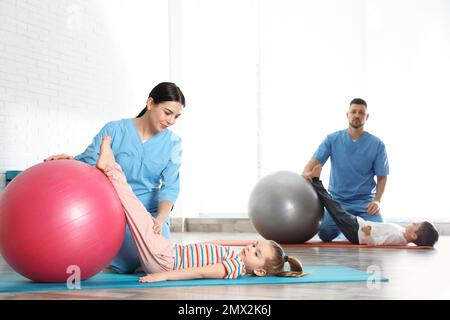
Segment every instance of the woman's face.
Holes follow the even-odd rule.
[[[173,125],[181,114],[183,107],[179,102],[172,101],[168,101],[155,104],[151,98],[147,101],[147,106],[149,115],[150,123],[154,130],[160,132],[164,130]]]

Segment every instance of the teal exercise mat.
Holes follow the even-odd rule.
[[[359,282],[374,281],[387,282],[387,278],[363,271],[352,268],[339,266],[311,266],[304,269],[309,275],[300,278],[286,277],[253,277],[255,276],[242,277],[234,280],[214,279],[200,279],[190,280],[168,281],[142,284],[138,282],[138,278],[145,274],[133,274],[101,273],[88,280],[80,282],[80,290],[86,290],[124,288],[138,288],[200,286],[237,285],[255,285],[307,283],[342,282]],[[68,290],[66,283],[35,283],[17,274],[4,274],[0,276],[0,292],[33,292],[44,291]]]
[[[81,281],[79,290],[92,290],[109,289],[132,288],[186,287],[189,286],[208,286],[231,285],[259,285],[282,284],[314,283],[345,282],[387,282],[387,278],[372,273],[359,270],[352,268],[340,266],[311,266],[304,269],[309,274],[301,278],[285,277],[267,277],[245,276],[234,280],[216,279],[207,279],[185,280],[169,281],[150,283],[139,283],[138,278],[144,274],[121,274],[105,272],[96,275],[89,280]],[[17,274],[0,274],[0,292],[28,292],[69,291],[68,286],[64,283],[35,283]]]

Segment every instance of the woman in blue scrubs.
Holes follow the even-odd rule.
[[[74,157],[64,154],[52,156],[45,160],[70,159],[79,160],[94,166],[97,161],[99,147],[103,137],[108,135],[112,137],[111,147],[117,161],[121,166],[135,194],[154,218],[154,231],[170,239],[170,227],[169,214],[178,196],[180,188],[179,171],[182,150],[181,139],[172,132],[168,128],[174,124],[180,115],[185,105],[185,98],[179,87],[169,82],[164,82],[157,85],[150,93],[145,107],[136,118],[124,119],[107,123],[94,138],[92,142],[83,153]],[[136,248],[127,225],[125,238],[118,254],[111,263],[111,268],[120,273],[133,273],[140,264]]]

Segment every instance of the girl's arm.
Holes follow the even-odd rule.
[[[220,263],[216,264],[200,267],[189,268],[178,270],[172,270],[164,272],[149,274],[143,277],[139,278],[139,282],[143,283],[150,282],[154,282],[170,280],[185,280],[190,279],[213,278],[224,278],[226,274],[225,267]]]

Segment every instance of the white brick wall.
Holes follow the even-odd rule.
[[[168,5],[166,0],[139,1],[101,0],[0,0],[0,193],[4,186],[6,170],[23,170],[39,162],[49,155],[63,152],[75,155],[83,151],[93,137],[107,121],[134,116],[141,110],[152,87],[162,81],[169,81]]]

